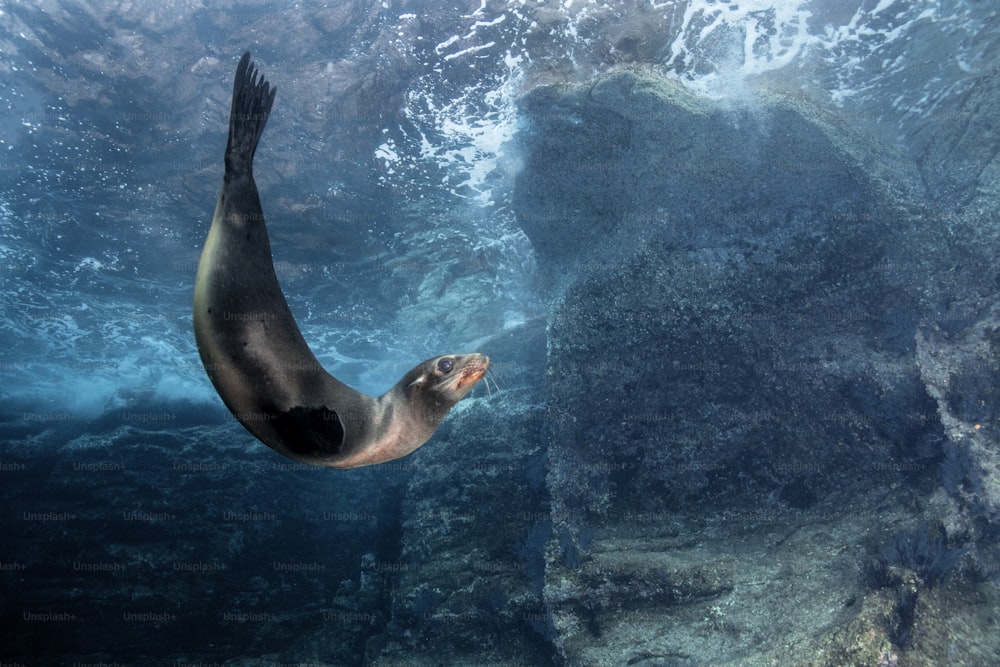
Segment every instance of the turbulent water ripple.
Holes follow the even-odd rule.
[[[402,124],[386,123],[372,158],[406,230],[384,240],[385,251],[406,261],[377,266],[370,282],[329,275],[330,252],[316,245],[310,273],[281,275],[319,357],[371,392],[384,385],[385,367],[409,366],[421,350],[474,341],[534,316],[540,308],[530,294],[533,250],[508,209],[511,182],[519,164],[509,142],[518,130],[516,103],[523,91],[539,83],[579,82],[614,67],[643,67],[674,77],[709,96],[747,96],[757,81],[807,95],[898,140],[918,137],[951,112],[978,78],[996,72],[999,10],[954,0],[854,2],[753,0],[472,2],[458,12],[427,2],[440,21],[415,10],[395,15],[387,7],[369,16],[361,35],[390,35],[389,48],[411,60],[417,74],[404,82]],[[217,178],[216,146],[190,147],[189,132],[218,125],[226,104],[220,54],[192,54],[182,81],[207,102],[198,114],[175,112],[156,99],[150,85],[171,68],[155,47],[171,30],[196,30],[192,43],[221,41],[210,15],[167,1],[162,12],[128,15],[128,30],[114,22],[121,18],[70,0],[0,11],[0,38],[7,62],[0,71],[0,156],[0,353],[4,397],[43,395],[54,404],[95,411],[141,391],[208,399],[212,395],[197,363],[190,328],[190,291],[209,200],[200,181]],[[307,34],[316,24],[336,29],[328,9],[301,2],[294,12],[252,14],[277,34]],[[170,170],[185,173],[181,194],[161,183],[159,167],[142,158],[153,140],[170,156]],[[336,58],[367,59],[366,44],[316,56],[331,64],[316,75],[334,77]],[[276,190],[300,179],[309,165],[281,164],[268,177]],[[280,41],[280,48],[262,51],[278,77],[281,63],[298,58],[297,45]],[[328,296],[315,282],[322,274],[325,285],[351,291]],[[275,246],[284,252],[300,242],[281,237]],[[336,175],[327,195],[340,196]],[[103,35],[115,35],[114,45],[103,47]],[[316,135],[293,137],[308,146]],[[268,137],[278,143],[281,124]],[[399,311],[395,320],[376,315]]]

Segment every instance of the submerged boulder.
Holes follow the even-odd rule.
[[[912,512],[886,502],[886,491],[902,483],[936,486],[942,426],[917,366],[915,332],[922,315],[948,288],[935,283],[947,264],[913,164],[800,101],[765,95],[742,104],[706,102],[657,77],[617,72],[587,86],[554,86],[534,90],[523,99],[522,162],[514,199],[520,222],[538,252],[540,270],[557,295],[549,315],[547,389],[552,536],[546,550],[545,597],[557,647],[568,662],[586,664],[626,657],[630,665],[689,659],[730,665],[777,650],[759,643],[767,635],[806,647],[812,632],[846,623],[853,612],[835,601],[853,600],[858,549],[830,550],[830,542],[857,544],[906,519]],[[775,584],[775,559],[793,569],[813,568],[810,576],[788,576],[786,585]],[[822,565],[813,565],[816,549],[826,549]],[[799,600],[795,610],[781,608],[789,598]],[[754,614],[744,603],[752,589]]]
[[[602,78],[590,86],[546,86],[531,91],[520,104],[525,124],[518,141],[524,167],[515,180],[514,203],[520,223],[542,259],[543,269],[571,265],[573,274],[618,263],[653,239],[678,247],[697,248],[739,247],[765,253],[793,242],[817,246],[832,240],[858,240],[854,230],[874,231],[892,221],[874,218],[881,201],[875,187],[901,189],[900,197],[914,196],[921,186],[915,169],[901,169],[894,155],[869,145],[867,139],[840,125],[840,119],[792,99],[772,97],[722,105],[694,96],[672,81],[622,71]],[[886,259],[886,239],[880,239],[867,253],[876,259]]]

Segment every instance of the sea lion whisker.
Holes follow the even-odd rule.
[[[492,392],[490,386],[491,381],[497,392],[500,393],[501,389],[499,384],[497,380],[497,376],[491,369],[489,372],[488,370],[484,379],[488,394],[488,397],[492,398]]]

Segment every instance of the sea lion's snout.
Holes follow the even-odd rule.
[[[453,401],[458,401],[463,397],[485,376],[490,364],[489,357],[479,353],[453,356],[455,366],[441,384],[441,389],[450,394]]]
[[[490,361],[488,356],[476,353],[468,356],[472,357],[467,366],[462,368],[455,388],[460,392],[464,388],[468,390],[484,377],[490,365]]]

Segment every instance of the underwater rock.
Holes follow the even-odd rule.
[[[494,368],[501,390],[489,397],[482,391],[451,412],[431,443],[414,456],[390,463],[406,467],[411,475],[401,506],[402,529],[398,562],[384,565],[393,579],[392,622],[378,642],[377,664],[435,665],[442,664],[552,664],[542,594],[544,544],[550,522],[545,484],[544,413],[542,387],[532,371],[544,361],[544,332],[540,323],[523,327],[494,342],[492,352],[502,359],[516,354],[524,363],[504,368],[502,360]]]
[[[1000,518],[1000,440],[996,433],[996,424],[1000,414],[1000,302],[976,302],[957,305],[949,311],[926,321],[917,335],[917,357],[921,375],[929,393],[935,400],[946,438],[942,477],[947,491],[962,499],[977,520],[995,524]]]
[[[672,83],[646,75],[616,72],[589,86],[544,87],[528,93],[522,105],[526,129],[519,139],[525,164],[514,198],[517,216],[538,253],[540,270],[556,292],[548,328],[547,405],[552,536],[546,548],[546,598],[559,650],[566,661],[587,663],[597,656],[628,656],[627,632],[610,639],[600,628],[618,627],[614,616],[629,605],[643,613],[646,637],[667,631],[671,616],[727,604],[726,575],[714,571],[706,588],[667,585],[667,580],[693,577],[690,567],[665,567],[681,548],[670,542],[692,522],[698,536],[742,535],[743,523],[798,526],[902,478],[933,478],[934,437],[941,429],[915,363],[913,338],[921,306],[920,286],[926,284],[936,252],[921,226],[904,224],[919,205],[920,183],[911,164],[796,101],[772,96],[725,107],[694,97]],[[702,653],[726,665],[753,644],[749,632]],[[628,551],[629,540],[653,541],[635,564],[601,556]],[[638,576],[633,590],[616,585],[636,572],[665,572],[662,585]],[[726,540],[719,539],[714,559],[729,557]]]
[[[523,154],[523,168],[515,178],[514,205],[519,222],[542,259],[542,271],[570,264],[574,272],[621,262],[652,236],[678,247],[699,248],[781,246],[793,239],[823,243],[824,235],[853,236],[853,230],[885,225],[886,221],[872,219],[890,187],[898,200],[915,196],[922,189],[917,171],[902,158],[842,125],[840,119],[797,100],[774,95],[720,105],[691,94],[674,81],[619,71],[586,86],[543,86],[530,91],[519,104],[525,127],[515,141]],[[884,241],[869,251],[877,255],[884,253]]]
[[[396,472],[350,471],[331,485],[329,471],[285,460],[253,442],[227,414],[202,408],[199,422],[184,407],[162,404],[112,413],[69,436],[64,431],[45,431],[4,449],[5,564],[14,568],[0,577],[0,594],[9,613],[3,632],[4,655],[19,662],[59,662],[72,655],[79,663],[130,662],[153,665],[227,660],[235,656],[308,655],[331,664],[359,664],[364,654],[364,642],[386,624],[389,577],[382,572],[361,586],[362,564],[369,553],[379,561],[395,560],[395,544],[382,536],[398,534],[398,496],[404,476]]]
[[[1000,106],[1000,73],[993,67],[977,79],[971,90],[965,94],[959,107],[951,113],[930,116],[927,127],[922,134],[930,138],[922,146],[920,134],[914,137],[917,148],[920,171],[930,195],[944,208],[953,209],[969,204],[976,196],[986,192],[995,200],[1000,169],[1000,132],[993,121]]]

